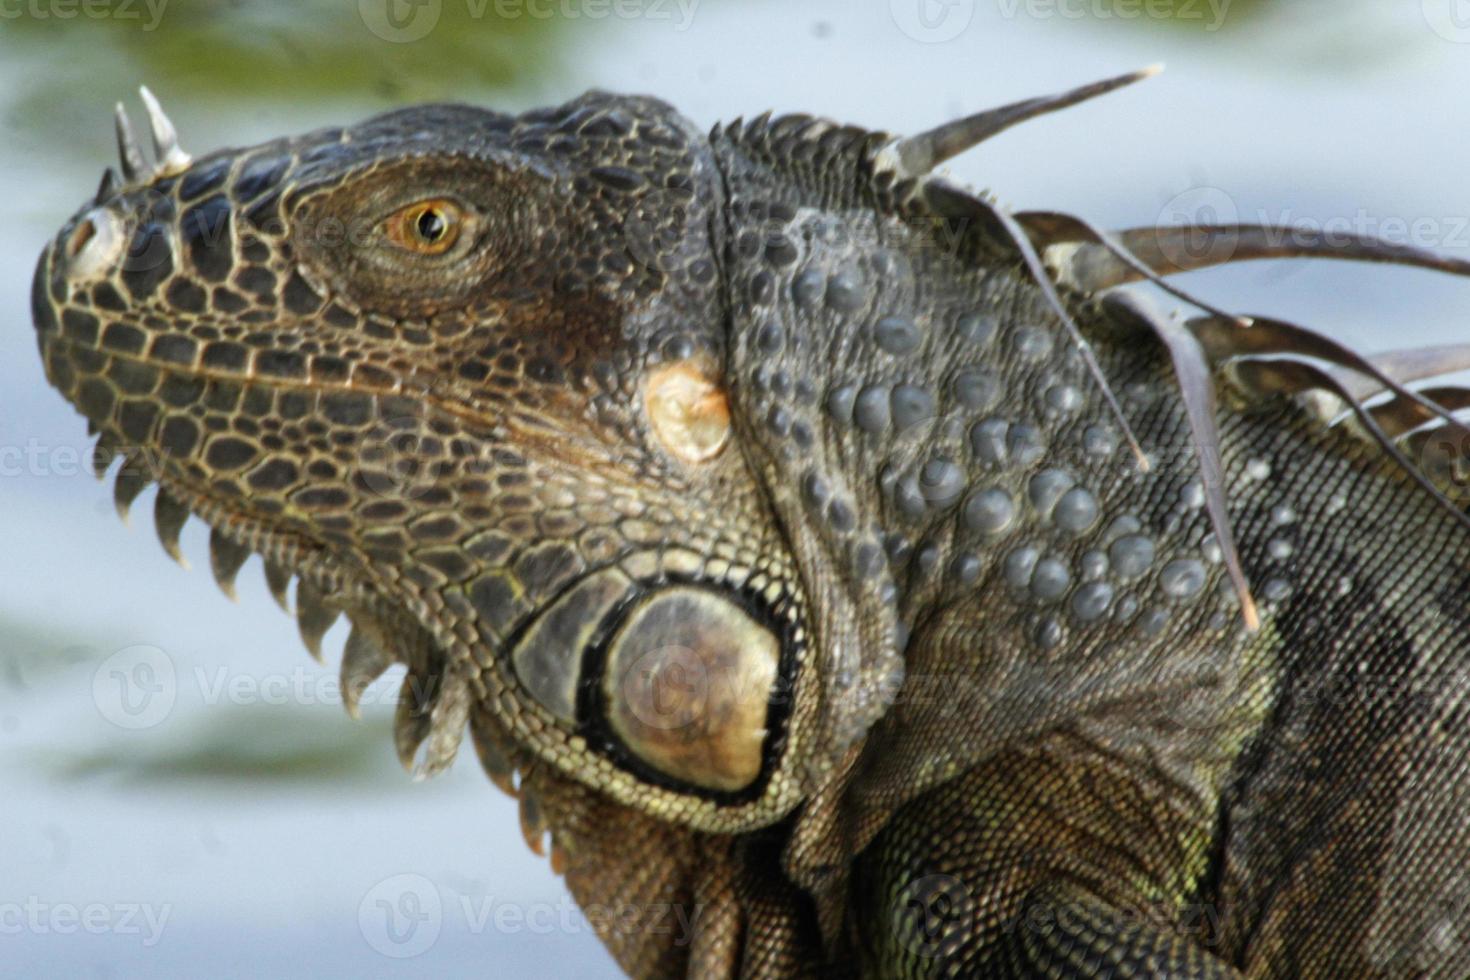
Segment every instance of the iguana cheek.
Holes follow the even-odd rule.
[[[664,775],[698,787],[727,792],[745,788],[760,775],[767,732],[767,710],[779,670],[780,646],[777,637],[732,601],[708,590],[680,587],[660,592],[633,611],[611,640],[602,684],[605,716],[609,728],[635,757]]]
[[[658,367],[649,376],[644,387],[644,407],[657,440],[665,450],[687,463],[700,463],[718,456],[728,440],[731,427],[728,401],[723,391],[706,371],[691,362],[679,362]]]

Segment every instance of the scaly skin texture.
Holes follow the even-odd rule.
[[[1467,976],[1470,730],[1462,703],[1470,539],[1462,520],[1353,425],[1330,425],[1278,375],[1239,369],[1233,354],[1298,353],[1252,340],[1206,342],[1219,395],[1217,478],[1262,623],[1251,631],[1230,582],[1173,366],[1146,310],[1064,284],[1063,293],[1151,465],[1142,471],[1076,347],[987,200],[900,166],[889,137],[801,116],[734,124],[704,136],[659,101],[595,93],[517,118],[457,105],[408,108],[359,125],[163,165],[103,191],[64,226],[37,266],[32,308],[48,378],[100,431],[101,466],[120,453],[119,504],[154,480],[165,546],[191,511],[211,524],[214,570],[224,583],[257,551],[278,594],[298,574],[296,604],[309,645],[343,612],[354,624],[342,665],[348,699],[395,659],[409,666],[395,734],[404,763],[431,774],[452,761],[466,727],[490,777],[520,798],[524,828],[584,905],[639,910],[592,920],[620,964],[633,976]],[[668,923],[672,905],[695,924],[687,944]]]

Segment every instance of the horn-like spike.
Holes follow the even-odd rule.
[[[924,184],[924,192],[938,212],[944,213],[951,208],[963,208],[972,217],[978,217],[994,223],[995,227],[989,230],[993,236],[1010,242],[1015,248],[1028,272],[1041,291],[1045,300],[1058,318],[1103,396],[1105,403],[1118,422],[1123,435],[1135,457],[1140,470],[1148,471],[1149,463],[1088,342],[1058,293],[1027,233],[1004,208],[959,190],[942,180],[930,179]]]
[[[289,614],[292,610],[288,596],[288,592],[293,572],[289,567],[267,557],[263,561],[264,575],[269,591],[279,606]]]
[[[315,660],[322,662],[321,644],[322,638],[339,616],[340,611],[327,604],[326,597],[304,578],[298,580],[296,595],[298,629],[303,642]]]
[[[92,470],[95,476],[99,481],[104,479],[107,471],[117,456],[121,446],[120,440],[112,430],[104,430],[99,436],[91,454],[90,461]]]
[[[354,720],[360,717],[360,699],[364,691],[394,663],[394,658],[368,630],[353,622],[345,647],[340,667],[339,680],[345,710]]]
[[[563,875],[567,868],[569,860],[566,850],[560,845],[554,833],[551,838],[550,859],[550,866],[554,874]]]
[[[1250,326],[1249,320],[1216,307],[1173,285],[1161,277],[1112,236],[1077,216],[1056,212],[1025,212],[1015,216],[1016,222],[1024,229],[1034,245],[1044,251],[1051,250],[1059,242],[1073,244],[1081,243],[1103,249],[1117,261],[1137,275],[1187,303],[1224,320],[1236,322],[1239,326]]]
[[[522,834],[529,848],[539,856],[545,856],[545,837],[547,828],[545,823],[543,811],[537,796],[529,787],[523,786],[520,795],[519,815]]]
[[[1380,404],[1374,405],[1369,410],[1374,419],[1388,436],[1397,440],[1405,434],[1439,419],[1438,413],[1432,412],[1417,400],[1410,400],[1396,396]],[[1470,408],[1470,388],[1437,387],[1419,390],[1419,395],[1451,413]],[[1470,431],[1461,427],[1461,431],[1470,436]]]
[[[155,160],[155,174],[161,176],[173,176],[188,168],[192,161],[190,155],[184,152],[179,145],[177,132],[156,98],[146,86],[140,86],[139,93],[148,113]]]
[[[114,489],[114,504],[119,517],[127,524],[131,505],[149,484],[150,478],[147,468],[140,460],[130,457],[125,459],[115,478]]]
[[[1217,406],[1212,369],[1202,345],[1186,327],[1151,309],[1141,297],[1122,293],[1109,295],[1104,302],[1108,307],[1139,319],[1152,329],[1168,351],[1182,396],[1205,496],[1206,508],[1229,575],[1241,606],[1242,615],[1248,630],[1254,632],[1260,628],[1259,613],[1247,581],[1235,542],[1225,497],[1223,463],[1217,419]]]
[[[96,193],[94,197],[94,204],[101,205],[107,203],[119,190],[121,183],[118,173],[112,166],[105,168]]]
[[[513,761],[493,732],[492,722],[486,721],[478,711],[471,719],[471,734],[473,744],[482,767],[489,779],[499,788],[513,798],[520,794],[515,782],[516,769]]]
[[[1453,344],[1396,350],[1368,356],[1366,360],[1385,375],[1401,383],[1407,383],[1439,377],[1470,369],[1470,344]],[[1385,389],[1371,376],[1366,377],[1346,369],[1335,367],[1329,369],[1355,397],[1366,399],[1382,393]],[[1428,392],[1422,392],[1426,397],[1430,397]]]
[[[1415,465],[1399,446],[1379,425],[1371,413],[1326,371],[1308,362],[1282,358],[1267,360],[1246,358],[1233,362],[1229,367],[1234,378],[1248,389],[1260,392],[1292,394],[1314,389],[1327,391],[1346,403],[1368,436],[1389,455],[1404,473],[1451,513],[1461,525],[1470,528],[1470,515],[1448,497],[1420,467]],[[1459,427],[1459,422],[1451,418],[1449,424]]]
[[[1159,277],[1242,261],[1289,258],[1321,258],[1402,265],[1470,277],[1470,262],[1366,235],[1256,225],[1236,224],[1134,228],[1111,233],[1115,242]],[[1062,238],[1047,242],[1047,246],[1065,248],[1069,280],[1084,290],[1099,291],[1150,277],[1133,265],[1120,260],[1104,245]],[[1023,214],[1017,217],[1026,225],[1031,216]]]
[[[146,165],[125,109],[120,101],[115,105],[115,131],[119,155],[119,164],[123,179],[129,184],[136,183],[146,171]]]
[[[418,749],[422,745],[430,730],[432,705],[442,678],[421,674],[410,670],[401,685],[394,723],[394,745],[401,765],[409,772],[413,772]]]
[[[413,777],[416,781],[434,777],[449,767],[456,756],[463,737],[473,699],[467,684],[463,682],[451,683],[451,678],[446,675],[443,689],[435,700],[430,713],[429,733],[414,758]]]
[[[184,568],[190,567],[180,550],[180,534],[190,515],[188,508],[180,501],[161,487],[155,499],[154,520],[158,538],[167,554]]]
[[[238,599],[235,580],[240,569],[252,553],[247,547],[225,536],[219,528],[212,528],[209,541],[211,571],[221,590],[232,600]]]
[[[1311,357],[1371,378],[1384,389],[1404,398],[1418,402],[1432,413],[1452,424],[1459,424],[1457,420],[1441,407],[1408,388],[1367,359],[1329,337],[1307,328],[1269,317],[1251,317],[1251,327],[1243,329],[1216,316],[1190,321],[1189,326],[1203,345],[1211,361],[1219,362],[1234,357],[1254,354],[1266,356],[1288,354]],[[1331,389],[1335,394],[1339,388],[1353,400],[1359,401],[1346,386],[1335,383]]]
[[[1156,75],[1163,70],[1163,65],[1155,65],[1138,71],[1082,86],[1064,93],[1025,100],[1001,107],[985,110],[916,135],[898,140],[891,148],[899,174],[910,177],[926,174],[945,161],[1021,122],[1074,105]]]

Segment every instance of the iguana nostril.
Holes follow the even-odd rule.
[[[88,218],[83,220],[74,230],[66,245],[66,254],[68,258],[72,258],[94,237],[96,229],[92,221]]]
[[[63,243],[66,274],[74,278],[87,278],[111,271],[126,239],[119,218],[106,208],[97,208],[85,214]]]

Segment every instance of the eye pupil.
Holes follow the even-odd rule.
[[[439,256],[448,253],[460,238],[465,215],[463,210],[450,199],[437,198],[422,200],[403,207],[389,216],[383,227],[383,234],[392,243],[400,248],[422,255]]]
[[[429,208],[420,213],[416,222],[416,230],[421,239],[430,244],[436,243],[445,235],[448,225],[441,211],[434,208]]]

